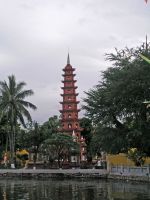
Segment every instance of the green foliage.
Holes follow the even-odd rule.
[[[23,147],[20,148],[26,148],[33,152],[34,154],[34,162],[35,164],[37,159],[37,155],[39,152],[39,148],[42,143],[46,138],[46,134],[43,131],[43,130],[40,125],[36,122],[35,122],[31,124],[30,125],[27,132],[26,131],[26,136],[21,137],[23,143],[27,145]],[[21,144],[20,141],[19,144]],[[22,136],[21,134],[20,136]]]
[[[14,75],[11,76],[8,76],[8,82],[4,81],[0,81],[0,110],[1,118],[3,118],[5,116],[7,120],[7,124],[10,129],[7,128],[7,133],[11,155],[11,162],[13,162],[13,159],[15,151],[16,134],[18,126],[18,120],[24,127],[25,125],[25,121],[24,116],[27,120],[32,121],[31,116],[28,110],[28,108],[34,109],[35,111],[36,107],[36,106],[29,102],[24,100],[27,97],[33,95],[33,91],[31,90],[25,90],[23,89],[26,84],[25,82],[16,82],[16,79]]]
[[[82,128],[81,135],[85,138],[85,142],[87,146],[86,145],[87,155],[87,159],[89,162],[92,158],[90,146],[91,141],[93,133],[92,134],[93,128],[92,123],[90,119],[85,117],[84,117],[80,119],[80,127]]]
[[[142,166],[144,164],[146,156],[145,153],[141,152],[135,148],[131,148],[128,152],[128,158],[132,160],[136,166]]]
[[[8,76],[8,84],[6,81],[0,82],[0,108],[2,116],[7,116],[7,120],[12,124],[16,124],[16,123],[18,119],[21,123],[21,124],[25,126],[24,116],[25,117],[27,118],[27,120],[32,121],[29,111],[26,109],[29,108],[36,109],[36,106],[29,102],[24,100],[27,97],[33,95],[33,91],[31,90],[23,90],[23,88],[26,84],[25,82],[21,82],[17,83],[14,75],[10,76]]]
[[[41,127],[43,133],[47,135],[47,138],[53,134],[56,133],[58,133],[58,130],[60,125],[60,121],[56,115],[54,115],[54,116],[49,118],[48,121],[44,122],[42,126]]]
[[[127,150],[127,146],[125,136],[126,138],[125,132],[124,130],[120,130],[115,128],[107,127],[102,127],[99,125],[98,125],[93,136],[90,146],[92,154],[96,155],[100,155],[102,151],[107,151],[107,153],[110,153],[117,154],[121,152],[126,152]]]
[[[31,136],[29,130],[25,129],[19,129],[21,130],[17,131],[16,138],[16,149],[28,149],[31,144],[30,141],[31,143]]]
[[[92,129],[93,129],[91,120],[88,118],[84,117],[80,119],[80,126],[82,129],[81,134],[85,139],[87,146],[90,142],[92,137]]]
[[[59,124],[60,123],[58,117],[56,116],[52,116],[54,117],[50,117],[48,121],[45,122],[41,125],[40,126],[37,122],[29,123],[26,126],[27,128],[23,130],[18,131],[18,133],[16,139],[16,145],[18,149],[28,149],[34,153],[34,162],[36,163],[37,158],[37,154],[40,153],[40,147],[44,142],[44,141],[49,139],[50,137],[51,139],[52,134],[56,134],[58,132]]]
[[[53,160],[57,159],[58,161],[58,166],[61,167],[61,161],[70,158],[70,155],[74,155],[79,153],[79,147],[77,143],[73,141],[73,137],[65,134],[59,133],[56,134],[52,134],[50,138],[44,141],[42,145],[41,144],[41,148],[44,154],[49,156],[49,159]]]
[[[1,117],[0,122],[0,151],[1,153],[7,149],[6,145],[8,137],[7,139],[7,133],[10,128],[8,125],[6,116],[2,116],[4,117]],[[0,157],[1,159],[1,154]]]
[[[148,63],[150,64],[150,59],[149,59],[141,54],[140,53],[140,57]]]
[[[83,107],[86,111],[86,116],[90,118],[95,126],[95,138],[97,137],[101,149],[105,151],[114,153],[127,151],[127,149],[133,146],[137,147],[141,152],[144,152],[150,155],[150,144],[146,144],[150,139],[150,135],[149,133],[150,129],[149,114],[150,108],[146,108],[143,102],[150,99],[150,65],[143,60],[139,55],[141,54],[150,57],[150,46],[147,44],[143,44],[142,46],[135,48],[126,48],[122,50],[118,51],[116,48],[116,53],[106,54],[106,60],[113,62],[113,67],[109,67],[107,70],[102,72],[101,80],[99,82],[95,87],[86,92],[86,98],[84,98],[85,105]]]

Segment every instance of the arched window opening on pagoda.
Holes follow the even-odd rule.
[[[78,128],[78,124],[75,124],[75,127]]]
[[[68,100],[71,100],[71,97],[68,97]]]
[[[72,124],[68,124],[68,128],[71,129],[72,128]]]
[[[68,107],[70,110],[72,106],[70,105],[68,105]]]
[[[71,118],[71,114],[70,115],[69,113],[68,118]]]

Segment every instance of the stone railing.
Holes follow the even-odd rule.
[[[112,174],[128,176],[150,176],[150,165],[148,166],[137,167],[129,166],[110,166],[109,169],[109,173]]]

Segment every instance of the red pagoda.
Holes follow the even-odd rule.
[[[72,67],[70,63],[70,60],[69,55],[68,53],[67,64],[63,70],[64,73],[63,74],[64,80],[62,81],[63,85],[64,86],[60,88],[63,90],[63,94],[60,95],[63,97],[63,101],[59,103],[63,104],[62,105],[62,110],[60,110],[61,114],[61,124],[62,126],[61,131],[68,134],[72,136],[74,140],[80,144],[80,159],[79,157],[78,161],[84,161],[86,160],[85,153],[86,148],[85,147],[85,141],[83,137],[81,137],[81,133],[80,135],[82,129],[79,124],[78,114],[80,110],[77,105],[79,104],[79,100],[78,102],[77,99],[78,93],[76,93],[77,86],[75,86],[76,80],[74,80],[74,78],[76,75],[75,73],[74,75],[75,68]]]

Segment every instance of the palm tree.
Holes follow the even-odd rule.
[[[31,108],[35,110],[36,108],[36,106],[29,102],[24,100],[26,96],[27,97],[33,95],[33,91],[31,90],[23,90],[23,88],[26,84],[25,82],[21,82],[17,83],[14,75],[10,75],[12,76],[8,76],[8,83],[5,81],[0,81],[0,106],[1,116],[5,116],[4,115],[7,117],[7,121],[10,127],[10,130],[8,134],[10,150],[10,160],[11,164],[14,164],[15,149],[16,129],[18,120],[25,128],[25,121],[24,116],[28,121],[32,121],[31,116],[27,108]]]

